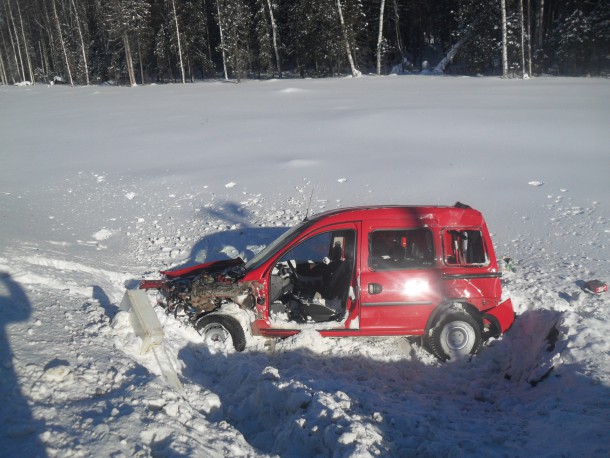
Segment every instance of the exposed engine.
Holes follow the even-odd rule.
[[[159,304],[165,308],[167,314],[171,313],[175,316],[186,316],[190,321],[194,321],[204,315],[220,308],[224,303],[233,302],[244,308],[251,308],[254,304],[254,299],[250,285],[240,281],[241,277],[240,273],[232,269],[221,272],[214,272],[204,271],[194,276],[182,276],[174,278],[167,278],[159,289],[160,295],[158,299]]]

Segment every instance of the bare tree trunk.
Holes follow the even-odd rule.
[[[77,8],[74,0],[71,0],[72,5],[75,13],[75,17],[77,25],[77,29],[80,40],[81,45],[81,49],[84,67],[86,83],[87,86],[90,85],[88,65],[86,50],[83,34],[81,28],[81,24]]]
[[[528,53],[528,75],[532,78],[532,54],[531,25],[531,0],[527,0],[527,39],[528,47],[527,45]]]
[[[203,4],[205,17],[205,24],[206,40],[207,54],[209,62],[212,62],[212,58],[210,40],[209,25],[208,23],[207,4],[206,0],[203,0]]]
[[[8,85],[8,81],[4,63],[3,55],[0,51],[0,76],[2,80],[2,84],[4,85]]]
[[[43,49],[42,41],[38,41],[38,43],[40,58],[44,74],[47,75],[49,74],[49,65],[46,54]]]
[[[457,43],[452,46],[446,55],[436,66],[433,71],[434,74],[443,74],[447,65],[452,61],[461,46],[468,41],[472,33],[472,27],[467,30],[464,33]]]
[[[126,30],[123,34],[123,41],[128,72],[130,82],[130,86],[136,86],[137,84],[136,82],[132,56],[130,45],[128,37]]]
[[[31,59],[29,53],[28,47],[28,43],[26,39],[25,32],[19,2],[16,2],[17,8],[20,24],[26,57],[26,60],[28,65],[28,69],[30,76],[31,83],[35,83],[35,77],[34,73],[32,69]]]
[[[50,57],[48,64],[48,71],[47,75],[49,75],[55,71],[56,64],[54,60],[54,56],[56,55],[55,46],[53,38],[53,34],[54,22],[50,17],[49,12],[46,7],[44,10],[44,18],[46,22],[46,28],[48,36],[48,43],[50,51],[48,57]]]
[[[379,27],[377,45],[377,76],[381,75],[381,56],[382,52],[383,30],[384,12],[385,4],[385,0],[381,0],[380,8]]]
[[[63,54],[65,61],[66,69],[68,73],[70,84],[72,86],[74,86],[72,75],[70,68],[68,57],[64,41],[60,23],[59,18],[56,7],[55,0],[52,0],[52,3],[55,21],[58,32]]]
[[[141,48],[140,36],[138,34],[137,38],[137,42],[138,56],[140,68],[141,76],[141,84],[144,85],[145,83],[144,74],[143,61],[142,57]]]
[[[353,58],[344,21],[341,4],[340,0],[337,0],[337,8],[339,16],[341,28],[344,40],[344,43],[348,60],[349,61],[352,77],[356,77],[361,75],[360,71],[356,69]]]
[[[9,24],[7,24],[7,30],[9,34],[9,38],[12,50],[12,54],[14,61],[14,67],[19,74],[19,65],[16,51],[15,46],[13,39],[11,30]],[[8,49],[7,50],[5,44],[5,51],[7,55],[7,64],[9,66],[10,74],[14,84],[16,81],[13,70],[10,65],[10,56],[9,58],[10,53]],[[3,43],[6,43],[6,38],[5,40],[3,29],[0,27],[0,31]],[[18,79],[21,79],[20,75]]]
[[[520,50],[521,62],[522,78],[525,79],[529,77],[526,71],[525,64],[525,34],[524,17],[523,4],[523,0],[519,0],[519,11],[520,39],[521,43]]]
[[[507,44],[507,27],[506,4],[506,0],[501,0],[502,31],[502,77],[507,79],[508,75],[508,67]]]
[[[223,22],[219,2],[219,0],[217,0],[218,23],[219,25],[222,54],[223,67],[225,80],[228,80],[228,76],[226,60],[225,47],[223,29]]]
[[[12,70],[10,60],[11,60],[10,55],[9,49],[5,46],[7,46],[6,39],[4,36],[4,31],[1,26],[0,29],[0,38],[2,38],[2,44],[4,48],[4,53],[6,56],[6,66],[8,67],[8,71],[12,81],[13,79],[13,84],[16,83],[15,78],[15,76]],[[11,43],[12,45],[12,40]]]
[[[280,60],[279,52],[277,42],[277,27],[275,22],[271,0],[267,0],[267,4],[269,9],[270,15],[270,19],[272,30],[273,45],[276,59],[277,70],[280,78],[282,78],[282,74]]]
[[[404,51],[404,47],[402,41],[400,30],[400,20],[398,8],[397,0],[393,0],[394,6],[395,25],[396,41],[398,49],[400,54],[401,62],[401,68],[402,66],[402,62],[405,56]]]
[[[175,0],[172,0],[172,5],[175,24],[176,30],[176,35],[178,48],[179,60],[181,74],[182,84],[186,84],[182,52],[180,36],[179,27],[175,3]]]
[[[18,69],[20,69],[20,73],[21,81],[25,82],[26,80],[25,70],[22,57],[21,50],[21,46],[19,41],[19,37],[17,29],[12,11],[11,4],[10,0],[6,0],[5,2],[8,6],[9,15],[9,19],[12,24],[13,28],[13,35],[11,35],[10,25],[9,28],[9,33],[12,41],[14,37],[15,44],[13,47],[17,49],[16,60],[18,55]]]
[[[544,0],[539,0],[539,4],[536,29],[537,31],[537,36],[536,49],[540,51],[543,47],[544,33],[543,29],[544,23]]]

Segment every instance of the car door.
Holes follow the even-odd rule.
[[[336,323],[337,327],[344,325],[353,329],[353,317],[357,314],[354,289],[357,267],[359,239],[359,223],[347,222],[319,227],[307,232],[280,251],[272,262],[268,283],[270,285],[269,296],[274,304],[269,305],[281,310],[284,305],[288,311],[289,323],[282,323],[277,320],[272,320],[272,326],[290,326],[290,322],[323,322],[322,328],[335,327],[328,325]],[[289,275],[291,284],[289,288],[278,278],[282,275]]]
[[[425,328],[426,322],[432,310],[439,301],[439,272],[436,266],[436,249],[432,230],[426,227],[401,227],[396,221],[381,222],[377,221],[363,224],[363,238],[361,260],[360,289],[360,310],[361,332],[369,331],[379,334],[397,334],[403,332],[416,332]]]

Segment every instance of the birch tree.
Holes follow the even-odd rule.
[[[500,0],[501,15],[502,21],[501,25],[502,35],[502,77],[507,79],[508,75],[508,61],[507,38],[507,23],[506,4],[506,0]]]
[[[352,77],[356,77],[361,75],[361,73],[355,66],[351,48],[345,24],[343,13],[343,9],[341,4],[341,0],[336,0],[336,4],[344,42],[345,50],[350,67],[351,71]]]
[[[241,0],[218,0],[218,12],[219,26],[222,30],[221,49],[224,54],[224,59],[226,66],[230,67],[238,83],[246,75],[250,58],[250,54],[249,38],[251,23],[250,11],[245,3]],[[229,75],[225,72],[225,79]]]
[[[473,27],[470,27],[462,33],[460,38],[450,49],[442,60],[436,66],[433,71],[434,74],[443,74],[447,65],[450,64],[461,47],[469,40],[472,33]]]
[[[276,61],[277,71],[279,78],[282,78],[282,72],[281,68],[280,57],[278,47],[278,37],[277,26],[275,21],[273,9],[274,9],[273,5],[271,0],[267,0],[267,5],[269,10],[270,22],[272,30],[272,35],[273,45]]]
[[[521,68],[522,78],[525,79],[529,77],[526,70],[525,63],[525,26],[524,21],[523,0],[518,0],[519,14],[520,39],[520,46]]]
[[[221,10],[221,0],[217,0],[216,5],[217,3],[217,17],[220,36],[220,46],[222,57],[222,62],[224,75],[224,79],[228,81],[228,75],[227,62],[225,37],[224,28],[224,23],[225,25],[223,14]]]
[[[69,81],[71,86],[74,86],[74,83],[71,70],[65,41],[64,42],[63,34],[60,21],[59,16],[57,12],[56,4],[55,0],[51,0],[52,4],[54,18],[59,40],[63,55],[66,69],[68,75]]]
[[[171,0],[173,15],[174,22],[175,24],[176,40],[178,51],[180,70],[182,82],[184,85],[186,82],[184,68],[182,50],[178,19],[176,8],[175,0]]]
[[[267,11],[267,0],[256,0],[256,10],[254,16],[254,33],[257,45],[255,63],[256,61],[256,69],[260,79],[261,73],[273,73],[274,65],[273,49],[271,23]]]
[[[26,77],[22,54],[21,49],[21,45],[18,31],[16,25],[15,20],[12,9],[10,0],[5,0],[5,4],[7,5],[9,15],[8,20],[9,18],[9,35],[13,44],[13,47],[18,68],[20,71],[20,78],[22,82],[26,82]]]
[[[109,6],[110,8],[108,15],[108,25],[110,29],[110,35],[116,40],[121,43],[129,80],[130,86],[136,86],[137,82],[135,73],[134,60],[132,49],[132,44],[137,41],[137,37],[147,26],[150,14],[150,5],[144,0],[113,0]]]
[[[377,60],[377,76],[381,75],[381,57],[382,53],[383,33],[384,12],[385,6],[385,0],[380,0],[380,5],[379,22],[377,44],[376,56]]]
[[[29,49],[28,41],[25,34],[25,29],[21,12],[19,1],[16,0],[17,11],[19,19],[20,27],[22,38],[24,50],[26,56],[26,60],[30,77],[30,81],[35,84],[35,75],[32,68],[32,64],[30,56]]]
[[[4,59],[2,51],[0,49],[0,75],[1,81],[3,85],[8,85],[8,80],[4,62]]]
[[[80,17],[77,6],[75,0],[71,0],[71,4],[74,12],[76,22],[76,26],[79,38],[82,58],[83,60],[84,71],[86,84],[87,86],[90,84],[89,75],[88,61],[87,54],[87,49],[83,32],[83,28],[84,26],[81,22]]]
[[[527,26],[527,44],[528,66],[528,74],[531,78],[532,74],[532,51],[531,28],[531,0],[527,0],[527,22],[526,20]]]

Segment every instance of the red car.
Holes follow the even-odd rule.
[[[501,277],[489,232],[481,213],[465,205],[458,203],[454,206],[381,206],[338,209],[311,217],[286,232],[245,264],[241,259],[214,262],[172,271],[165,271],[163,280],[141,282],[140,289],[160,289],[167,312],[187,316],[209,344],[232,343],[236,350],[242,351],[246,343],[244,328],[227,304],[234,303],[251,312],[249,326],[252,334],[269,337],[284,337],[312,328],[329,337],[358,336],[422,336],[424,345],[439,359],[446,360],[476,353],[487,336],[497,337],[508,329],[515,319],[511,299],[502,300]]]

